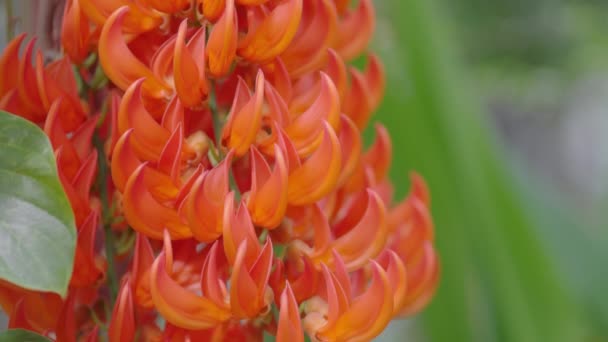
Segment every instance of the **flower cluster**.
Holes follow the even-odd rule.
[[[0,303],[11,316],[11,327],[22,327],[54,336],[58,341],[95,340],[104,328],[110,341],[179,341],[262,340],[264,333],[275,335],[278,341],[304,341],[304,332],[314,341],[367,341],[378,335],[393,318],[414,315],[430,301],[437,285],[439,272],[429,208],[429,193],[421,177],[413,173],[411,193],[402,201],[394,204],[388,172],[392,156],[391,140],[384,126],[377,124],[375,142],[365,150],[360,136],[380,102],[384,91],[384,69],[376,56],[366,51],[376,23],[372,0],[361,0],[353,7],[348,0],[67,0],[61,36],[66,58],[46,64],[39,52],[31,63],[35,41],[29,41],[21,58],[18,53],[25,37],[19,36],[7,48],[0,62],[0,107],[43,126],[55,150],[60,178],[75,213],[78,235],[74,270],[67,298],[24,290],[7,283],[0,284]],[[360,70],[348,64],[363,54],[366,67]],[[99,81],[101,69],[110,82]],[[103,307],[116,296],[113,308]]]

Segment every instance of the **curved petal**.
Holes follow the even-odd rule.
[[[116,301],[109,324],[108,331],[108,335],[109,341],[116,342],[130,342],[134,340],[135,336],[135,320],[133,302],[130,281],[124,281]]]
[[[95,238],[99,222],[99,217],[93,210],[78,230],[76,248],[75,252],[73,272],[70,281],[70,285],[75,287],[90,286],[95,284],[104,277],[105,267],[101,267],[96,261],[95,254]]]
[[[205,76],[205,42],[206,36],[205,25],[198,29],[190,39],[187,46],[185,42],[186,38],[187,19],[184,19],[180,25],[178,30],[174,53],[173,64],[174,82],[177,95],[186,107],[197,107],[201,105],[202,101],[206,96],[208,92],[208,88]]]
[[[376,263],[372,260],[372,280],[367,290],[361,295],[353,300],[348,310],[343,313],[330,330],[322,329],[316,334],[327,340],[368,341],[380,334],[390,321],[393,311],[393,300],[392,293],[389,281],[385,271]]]
[[[385,270],[391,286],[393,294],[393,314],[395,315],[402,311],[406,303],[408,291],[407,272],[403,262],[395,252],[387,248],[378,258],[378,262],[383,268]]]
[[[211,247],[205,259],[201,272],[201,287],[203,295],[211,300],[219,307],[223,307],[229,310],[229,306],[227,302],[228,295],[227,290],[223,283],[223,280],[220,275],[220,271],[218,268],[218,260],[221,246],[219,241],[215,241]]]
[[[175,0],[171,1],[161,0],[138,0],[143,4],[160,12],[172,14],[182,11],[186,9],[190,6],[190,0]]]
[[[20,62],[19,57],[19,50],[27,34],[22,33],[9,42],[5,47],[1,57],[0,58],[0,98],[4,97],[10,90],[16,88],[19,78],[19,66]]]
[[[381,252],[385,245],[387,239],[388,229],[386,222],[386,210],[382,201],[376,193],[368,189],[366,193],[366,207],[365,211],[360,217],[359,221],[346,232],[334,241],[332,245],[344,260],[347,268],[350,272],[363,266],[370,259],[375,257]],[[348,222],[343,225],[349,226],[353,223]],[[347,216],[357,216],[354,213]]]
[[[388,175],[392,159],[392,143],[387,129],[381,124],[375,124],[376,138],[373,144],[366,152],[364,156],[364,163],[372,168],[374,172],[376,182],[379,182],[385,179]]]
[[[111,166],[111,173],[114,184],[119,191],[123,193],[126,183],[131,175],[142,163],[137,157],[130,142],[133,129],[129,129],[119,138],[116,144],[112,155]]]
[[[404,305],[399,313],[400,316],[408,316],[415,313],[427,304],[436,288],[439,276],[439,264],[437,256],[431,243],[427,241],[423,246],[423,255],[420,261],[413,265],[407,264],[408,270],[408,282],[409,286]]]
[[[156,161],[158,158],[171,134],[169,131],[157,123],[144,106],[141,94],[144,79],[139,79],[129,86],[122,98],[119,108],[118,115],[118,129],[121,134],[132,128],[134,130],[133,135],[130,140],[134,151],[140,159],[147,161]]]
[[[249,32],[238,44],[238,54],[242,57],[253,62],[262,62],[270,60],[282,53],[286,49],[296,33],[300,22],[302,11],[302,0],[289,0],[279,3],[264,19],[259,25]]]
[[[243,203],[241,203],[235,213],[234,193],[230,192],[226,198],[224,207],[223,226],[223,241],[224,251],[227,259],[230,264],[234,264],[236,261],[237,250],[245,240],[248,244],[245,261],[250,266],[256,259],[260,252],[260,247],[256,233],[248,211]]]
[[[292,290],[288,282],[280,297],[280,305],[279,318],[276,339],[277,342],[304,342],[304,338],[298,305],[296,301]]]
[[[275,162],[274,169],[270,172],[270,167],[259,151],[255,148],[251,148],[252,178],[252,185],[250,194],[247,200],[247,206],[251,215],[251,219],[256,225],[265,227],[269,229],[276,228],[281,222],[285,214],[287,206],[287,183],[288,179],[287,168],[284,157],[278,145],[275,145]]]
[[[136,232],[136,239],[133,254],[133,262],[131,268],[131,275],[133,282],[134,301],[139,305],[145,308],[152,308],[153,304],[150,292],[150,271],[155,258],[150,242],[143,234]]]
[[[339,142],[334,131],[328,123],[324,121],[324,128],[323,139],[320,146],[317,149],[301,166],[291,172],[288,179],[288,202],[293,205],[304,205],[314,203],[333,190],[339,177],[341,161],[341,154]],[[321,165],[325,167],[318,167]]]
[[[271,62],[261,65],[261,67],[265,74],[267,79],[270,83],[276,92],[280,96],[282,101],[289,102],[293,96],[293,92],[292,79],[289,74],[284,63],[281,58],[276,58]]]
[[[346,61],[350,61],[359,55],[367,46],[372,37],[375,24],[375,12],[371,0],[360,0],[357,8],[349,11],[343,16],[339,24],[337,40],[335,44],[335,48]]]
[[[99,59],[104,71],[110,80],[120,88],[126,90],[132,83],[141,78],[145,78],[143,85],[144,92],[149,95],[156,98],[167,97],[169,89],[163,81],[157,78],[147,66],[137,59],[129,49],[122,35],[122,28],[123,22],[130,8],[124,5],[111,14],[103,26],[99,40]]]
[[[343,104],[343,112],[350,117],[360,130],[363,130],[367,125],[372,113],[370,105],[370,100],[371,96],[365,79],[362,73],[354,68],[352,66],[349,70],[351,81],[350,87],[345,97],[345,101]]]
[[[184,208],[189,225],[194,237],[200,241],[210,242],[221,236],[223,228],[222,224],[222,220],[224,213],[224,205],[229,189],[229,175],[232,158],[232,153],[229,153],[225,159],[213,169],[199,176],[193,184],[190,193],[186,199]]]
[[[122,0],[78,0],[83,11],[91,21],[100,26],[101,26],[110,19],[111,15],[122,7],[128,7],[128,12],[125,19],[124,31],[131,33],[138,33],[150,30],[162,24],[162,19],[158,12],[155,13],[149,9],[140,6],[138,2]]]
[[[355,124],[345,115],[341,115],[341,124],[339,132],[339,137],[342,155],[342,160],[341,173],[338,182],[338,186],[344,185],[355,171],[360,161],[362,149],[361,133]]]
[[[202,10],[202,15],[207,19],[215,23],[217,19],[221,16],[224,11],[225,5],[225,0],[217,0],[213,1],[203,0],[197,0],[197,4]]]
[[[370,92],[370,109],[372,112],[377,109],[381,101],[384,94],[386,84],[386,80],[385,71],[383,66],[379,58],[374,54],[369,54],[368,59],[368,63],[366,68],[364,72],[364,76]]]
[[[344,103],[347,90],[348,90],[348,77],[346,65],[342,59],[334,49],[328,49],[328,59],[327,64],[324,70],[327,74],[332,80],[338,92],[341,103]]]
[[[281,55],[290,76],[294,79],[312,71],[321,69],[327,57],[327,49],[335,38],[337,26],[337,14],[331,0],[316,0],[303,2],[302,19],[299,30],[289,46]]]
[[[173,239],[183,239],[193,236],[188,226],[183,224],[176,211],[158,202],[151,194],[144,180],[144,174],[148,172],[146,164],[141,164],[133,173],[130,177],[125,187],[123,202],[123,208],[126,220],[134,229],[153,239],[162,239],[162,235],[163,229],[168,228]]]
[[[307,155],[316,148],[321,141],[321,131],[322,127],[321,122],[325,119],[335,130],[338,126],[340,114],[340,104],[339,95],[332,81],[325,73],[321,72],[321,86],[317,98],[307,110],[295,118],[293,121],[285,130],[288,135],[301,156]]]
[[[256,318],[262,311],[270,309],[265,296],[272,263],[272,244],[269,238],[261,251],[251,269],[247,269],[247,252],[248,242],[246,239],[240,244],[236,254],[231,277],[230,298],[231,310],[234,316],[240,318]]]
[[[186,329],[197,330],[212,328],[228,320],[231,316],[230,312],[223,307],[219,307],[207,298],[199,296],[194,293],[189,291],[181,286],[169,276],[166,269],[165,252],[163,251],[156,259],[151,270],[151,278],[150,287],[152,296],[155,306],[159,312],[166,320],[172,324]]]
[[[65,52],[70,58],[73,63],[79,64],[85,59],[89,52],[88,46],[90,35],[88,20],[80,8],[80,2],[77,0],[68,0],[66,3],[63,16],[61,32],[61,41]]]
[[[227,146],[234,150],[235,156],[239,157],[245,154],[255,139],[261,127],[262,110],[264,95],[264,75],[262,71],[258,71],[255,84],[255,94],[242,106],[238,112],[233,109],[230,114],[230,121],[228,136]],[[235,103],[233,107],[237,104],[238,94],[235,97]]]
[[[24,50],[23,57],[19,60],[18,71],[17,91],[24,107],[27,112],[38,120],[42,119],[45,113],[42,104],[39,93],[38,93],[36,72],[34,68],[31,64],[33,51],[36,38],[33,38],[26,46]]]
[[[183,130],[181,125],[178,126],[166,143],[160,154],[157,164],[157,169],[170,177],[174,184],[180,184],[180,179],[181,155],[183,139]]]
[[[208,59],[209,71],[213,76],[218,77],[225,76],[230,69],[236,56],[238,27],[237,24],[237,17],[234,0],[225,0],[225,7],[220,18],[213,27],[209,37],[206,53]],[[214,3],[223,3],[224,1],[203,1],[203,12],[213,10],[208,8]]]

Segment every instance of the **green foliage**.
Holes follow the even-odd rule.
[[[0,342],[50,342],[51,340],[43,336],[37,334],[30,331],[19,329],[12,329],[0,333]]]
[[[432,209],[437,231],[437,244],[442,262],[442,276],[440,288],[435,299],[424,315],[425,332],[430,341],[582,341],[588,332],[581,316],[581,309],[569,293],[539,232],[539,221],[535,214],[529,210],[531,203],[516,180],[502,150],[495,140],[493,130],[481,112],[479,100],[475,101],[467,80],[458,68],[448,25],[436,0],[402,0],[376,3],[380,17],[375,44],[385,63],[388,77],[387,92],[378,120],[384,122],[391,132],[395,152],[392,179],[396,182],[398,195],[403,195],[408,187],[406,172],[411,169],[419,170],[429,183],[433,197]]]
[[[5,112],[0,112],[0,201],[0,233],[3,237],[0,248],[0,278],[28,289],[54,292],[62,295],[66,293],[73,265],[76,232],[72,210],[58,178],[53,150],[44,132],[33,124],[21,118]]]

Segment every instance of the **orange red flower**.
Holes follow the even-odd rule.
[[[377,123],[375,142],[364,150],[361,134],[381,101],[386,86],[382,61],[367,49],[374,30],[375,16],[372,0],[362,0],[352,7],[347,0],[294,0],[133,1],[70,0],[65,9],[61,42],[68,57],[45,65],[30,41],[20,57],[19,50],[25,38],[21,35],[8,45],[0,61],[0,106],[43,127],[55,150],[60,177],[73,209],[78,227],[77,256],[67,298],[24,290],[10,284],[0,283],[0,303],[11,316],[11,324],[54,336],[94,341],[104,328],[112,341],[261,340],[265,331],[281,341],[303,341],[305,333],[314,341],[368,341],[379,335],[392,319],[412,315],[429,304],[439,281],[439,264],[434,242],[429,192],[422,178],[413,173],[411,193],[399,203],[392,200],[393,187],[388,176],[393,152],[388,129]],[[92,78],[102,70],[110,82],[106,87],[91,87]],[[364,53],[368,64],[361,71],[348,63]],[[106,318],[99,305],[113,301],[112,314]],[[45,310],[32,310],[43,301]],[[93,148],[93,135],[101,147]],[[101,239],[101,229],[110,240]]]

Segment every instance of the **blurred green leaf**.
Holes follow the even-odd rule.
[[[442,262],[442,280],[437,296],[424,315],[424,324],[430,341],[582,341],[583,325],[579,310],[559,277],[536,228],[536,219],[527,210],[527,202],[514,179],[504,153],[494,139],[495,134],[483,115],[455,58],[450,26],[446,21],[436,0],[405,0],[376,3],[380,18],[376,35],[376,46],[385,62],[388,76],[387,94],[378,118],[391,130],[395,152],[392,178],[397,182],[398,195],[407,190],[406,170],[416,169],[428,180],[433,196],[433,214],[437,229],[437,244]]]
[[[58,177],[53,150],[45,134],[40,128],[20,117],[0,111],[0,149],[2,156],[0,160],[0,235],[0,277],[21,287],[34,290],[55,292],[62,295],[66,293],[73,265],[76,232],[72,210]]]
[[[51,340],[45,337],[30,331],[19,329],[12,329],[0,333],[0,342],[50,342]]]

